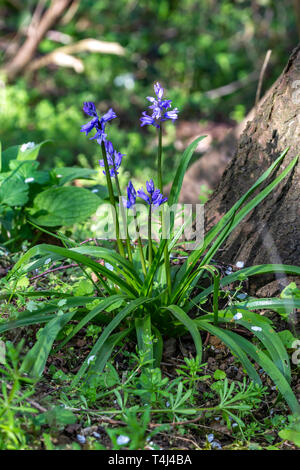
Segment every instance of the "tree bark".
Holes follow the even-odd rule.
[[[280,168],[276,170],[272,177],[276,177],[299,152],[300,122],[300,45],[293,52],[282,74],[261,101],[255,116],[247,125],[238,142],[236,153],[224,172],[222,180],[206,207],[206,229],[210,228],[213,223],[217,222],[250,187],[281,153],[286,148],[291,147]],[[240,223],[223,246],[221,257],[225,262],[233,263],[239,260],[248,265],[271,263],[279,263],[299,265],[300,255],[300,165],[299,160],[294,169],[250,215]]]
[[[71,2],[71,0],[52,0],[50,7],[46,11],[35,29],[28,37],[18,51],[14,58],[4,66],[4,71],[9,80],[13,80],[16,76],[20,74],[29,63],[33,57],[40,42],[48,31],[64,13]]]

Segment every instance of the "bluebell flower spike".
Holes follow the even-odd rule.
[[[175,121],[178,117],[178,108],[175,108],[172,110],[167,111],[171,106],[172,101],[167,99],[163,99],[164,90],[158,82],[154,84],[154,90],[157,97],[147,97],[147,99],[151,104],[148,108],[152,109],[152,115],[150,116],[144,111],[140,119],[141,123],[141,127],[148,125],[152,125],[157,128],[160,128],[161,123],[165,121],[170,120]]]

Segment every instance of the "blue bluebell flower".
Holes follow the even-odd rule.
[[[119,174],[118,169],[120,168],[122,161],[124,155],[125,157],[125,154],[121,154],[121,153],[113,149],[113,147],[112,146],[113,152],[109,154],[107,150],[107,156],[108,165],[110,168],[109,172],[111,177],[115,177]],[[100,167],[105,167],[104,160],[99,160]],[[106,175],[106,171],[103,171],[103,174]],[[107,149],[107,145],[106,148]]]
[[[92,102],[85,102],[83,106],[83,111],[89,116],[93,117],[93,119],[81,127],[81,132],[85,132],[87,136],[95,127],[96,132],[94,136],[89,139],[93,140],[96,139],[97,143],[101,145],[101,143],[106,141],[107,134],[105,134],[105,127],[106,123],[113,119],[117,117],[115,112],[111,108],[100,118],[96,110],[95,104]]]
[[[136,191],[131,181],[129,181],[127,188],[127,197],[126,206],[128,209],[134,206],[136,202]]]
[[[137,195],[141,198],[150,206],[158,207],[162,204],[168,200],[168,198],[163,196],[159,189],[155,189],[153,180],[151,179],[151,180],[146,182],[146,187],[148,194],[146,194],[143,188],[142,188],[137,191]]]
[[[163,99],[164,90],[158,82],[154,84],[154,90],[157,98],[151,97],[147,97],[147,99],[152,104],[148,107],[152,110],[152,116],[150,116],[145,112],[142,113],[142,117],[140,118],[141,126],[148,125],[152,125],[157,128],[159,128],[161,123],[169,119],[173,121],[178,118],[178,108],[173,108],[175,109],[167,111],[171,106],[172,100]]]

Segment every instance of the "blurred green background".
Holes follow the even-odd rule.
[[[51,5],[50,1],[0,0],[0,59],[2,70],[0,89],[0,132],[3,147],[31,141],[53,140],[53,144],[44,146],[41,157],[44,167],[75,165],[95,167],[99,158],[99,146],[80,132],[80,126],[88,120],[81,110],[83,101],[94,101],[101,113],[112,106],[119,117],[109,127],[109,136],[118,149],[127,155],[123,162],[123,176],[143,180],[153,174],[155,163],[155,129],[140,128],[139,118],[148,103],[144,97],[153,95],[153,82],[159,80],[166,89],[166,95],[180,111],[178,124],[167,126],[165,182],[171,181],[181,153],[173,145],[178,130],[183,123],[212,121],[233,124],[240,121],[254,105],[258,76],[268,48],[273,50],[263,85],[264,92],[281,72],[291,51],[298,41],[296,16],[292,0],[230,0],[186,0],[182,3],[178,0],[89,0],[73,1],[40,42],[31,62],[61,47],[72,45],[83,39],[116,42],[125,49],[124,55],[87,51],[74,53],[75,65],[70,67],[63,63],[50,63],[31,72],[26,69],[8,82],[3,71],[28,36],[28,30],[37,7],[43,15]],[[215,97],[207,92],[232,83],[237,91]]]

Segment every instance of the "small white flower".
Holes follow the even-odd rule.
[[[247,296],[247,294],[245,293],[240,293],[239,295],[238,293],[236,297],[241,300],[245,299]]]
[[[214,439],[214,434],[211,434],[207,435],[207,441],[211,443]]]
[[[113,271],[114,269],[112,265],[108,263],[105,263],[105,266],[108,270]]]
[[[95,193],[99,192],[99,189],[94,189],[90,192]]]
[[[59,174],[58,173],[57,178],[62,178],[62,176],[63,175]]]
[[[239,268],[243,268],[244,266],[244,262],[243,261],[239,261],[236,263],[236,267]]]
[[[170,402],[168,400],[166,403],[166,407],[170,407]]]
[[[26,183],[30,183],[34,181],[34,178],[33,177],[30,177],[26,178],[24,182]]]
[[[35,143],[33,142],[30,142],[22,144],[22,146],[20,148],[21,152],[25,152],[27,150],[35,147]]]
[[[85,436],[79,434],[76,436],[79,443],[81,444],[85,444],[86,440]]]
[[[221,444],[216,441],[214,441],[211,443],[211,447],[217,449],[222,449],[222,448]]]
[[[253,326],[250,328],[254,331],[262,331],[262,328],[257,326]]]
[[[91,356],[87,359],[87,363],[89,366],[90,362],[92,362],[95,358],[97,356],[93,355]]]
[[[99,439],[101,436],[98,432],[94,432],[92,433],[95,438]]]
[[[50,258],[49,258],[45,260],[44,265],[46,265],[50,263],[51,263],[52,259]]]
[[[243,316],[241,312],[237,312],[233,317],[234,320],[241,320],[239,319],[243,318]]]
[[[233,423],[232,426],[232,428],[234,428],[238,426],[238,423]]]
[[[118,436],[117,440],[117,444],[120,445],[125,445],[129,443],[130,442],[130,438],[129,437],[124,435],[119,435],[121,436]]]

